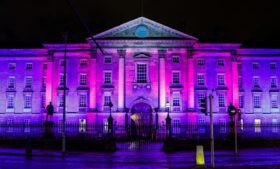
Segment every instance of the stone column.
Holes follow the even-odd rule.
[[[124,111],[125,107],[125,58],[126,50],[124,49],[119,49],[118,52],[119,57],[119,61],[118,80],[118,111]]]
[[[166,86],[165,69],[165,62],[166,50],[160,49],[158,50],[159,60],[159,106],[160,110],[165,110],[166,98]]]
[[[96,49],[93,49],[93,50],[90,55],[89,64],[90,68],[89,75],[89,89],[90,87],[89,95],[90,99],[89,97],[89,111],[96,111],[96,79],[97,81],[96,76]]]
[[[237,58],[234,54],[231,59],[232,63],[231,62],[232,68],[232,76],[230,77],[232,80],[232,102],[235,107],[239,107],[239,96],[238,79],[238,63]]]
[[[195,100],[194,101],[195,96],[194,91],[194,82],[195,84],[194,75],[194,65],[193,52],[188,51],[187,62],[187,97],[188,95],[187,100],[187,107],[189,111],[193,111],[194,110],[194,106]]]
[[[53,83],[52,85],[53,79],[52,80],[53,76],[52,78],[53,72],[53,54],[51,53],[50,52],[47,64],[46,77],[46,101],[45,105],[46,103],[45,107],[47,107],[47,106],[51,101],[52,103],[52,93]]]

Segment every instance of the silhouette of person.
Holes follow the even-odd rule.
[[[47,109],[47,115],[46,119],[48,122],[48,117],[50,117],[50,121],[52,117],[54,112],[54,108],[52,104],[52,102],[50,102],[46,109]]]

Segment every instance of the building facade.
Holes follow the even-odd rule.
[[[209,118],[199,111],[199,103],[206,95],[213,94],[213,105],[214,119],[216,123],[226,123],[229,119],[227,108],[230,103],[242,110],[242,123],[276,123],[280,121],[279,88],[278,83],[280,67],[280,49],[242,49],[241,44],[229,43],[200,43],[197,38],[193,37],[143,17],[141,17],[94,36],[104,53],[99,50],[89,37],[85,43],[77,44],[66,44],[66,61],[64,60],[65,52],[65,44],[44,44],[42,49],[0,49],[0,122],[5,123],[19,123],[43,122],[46,118],[46,107],[51,101],[54,106],[55,112],[52,120],[58,122],[62,120],[63,104],[64,67],[66,64],[66,82],[67,86],[66,97],[67,122],[91,123],[105,125],[110,111],[109,102],[113,102],[112,113],[115,124],[123,125],[137,122],[147,125],[158,123],[164,125],[168,110],[173,124],[188,124],[207,123]]]

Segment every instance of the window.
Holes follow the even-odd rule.
[[[86,67],[87,65],[87,60],[85,59],[81,59],[80,62],[80,67]]]
[[[180,82],[180,72],[176,71],[172,72],[172,83],[175,84],[179,84]]]
[[[111,101],[111,93],[109,92],[104,92],[104,106],[109,106],[109,104]]]
[[[278,133],[278,120],[276,119],[272,119],[272,133]]]
[[[86,119],[79,119],[79,132],[82,133],[86,132]]]
[[[253,104],[254,108],[261,108],[261,100],[260,95],[254,95],[253,98]]]
[[[200,86],[204,86],[205,84],[204,74],[198,74],[197,77],[197,84]]]
[[[41,108],[46,108],[46,94],[44,93],[42,93],[41,98]]]
[[[278,108],[278,95],[276,94],[272,94],[271,97],[271,108]]]
[[[64,84],[64,74],[62,73],[60,73],[59,84],[61,86],[65,85]]]
[[[24,98],[24,108],[26,109],[30,109],[32,105],[32,96],[30,95],[25,95]]]
[[[29,119],[25,119],[24,122],[24,131],[25,133],[29,133],[30,131],[30,120]]]
[[[259,68],[259,63],[254,63],[253,62],[252,67],[254,70],[258,70]]]
[[[80,85],[84,86],[87,85],[87,74],[80,74]]]
[[[112,62],[112,57],[110,56],[105,56],[104,59],[104,63],[107,64],[111,64]]]
[[[7,122],[7,130],[8,134],[9,132],[13,132],[14,123],[13,119],[8,119]]]
[[[11,89],[15,89],[15,76],[9,76],[8,81],[8,88]]]
[[[9,63],[9,70],[15,70],[16,68],[16,63]]]
[[[225,84],[224,74],[219,74],[217,75],[218,81],[218,86],[224,86]]]
[[[137,83],[147,83],[147,64],[137,64],[137,70],[136,68],[137,72]]]
[[[203,93],[199,93],[198,96],[198,101],[197,99],[198,107],[201,107],[202,100],[205,99],[206,95]]]
[[[270,63],[270,70],[276,70],[277,66],[276,68],[276,63]]]
[[[225,120],[224,120],[219,120],[220,132],[221,133],[226,133],[226,128],[227,130],[226,125],[227,127],[226,122]]]
[[[43,70],[47,70],[48,66],[47,63],[44,63],[43,66]]]
[[[7,109],[14,109],[14,95],[8,95],[7,100]]]
[[[45,90],[46,88],[46,77],[43,77],[42,80],[42,89]]]
[[[172,58],[172,62],[175,63],[180,63],[180,56],[176,55],[175,54]]]
[[[79,106],[80,108],[84,108],[87,107],[87,95],[85,94],[80,94],[79,101]]]
[[[60,59],[59,64],[61,66],[65,66],[66,60],[64,59]]]
[[[225,94],[218,94],[218,106],[221,108],[225,107]]]
[[[112,82],[112,72],[108,71],[105,71],[104,74],[104,84],[111,84]]]
[[[260,133],[261,131],[261,120],[259,119],[255,119],[254,122],[255,129],[255,133]]]
[[[225,64],[223,59],[219,59],[218,58],[217,63],[219,67],[223,67]]]
[[[243,86],[242,76],[239,76],[238,79],[238,84],[239,88],[242,88]]]
[[[33,66],[33,64],[31,63],[27,63],[26,66],[26,70],[32,70]]]
[[[201,133],[205,133],[206,132],[205,121],[204,119],[198,119],[198,132]]]
[[[200,66],[204,66],[205,64],[205,60],[203,59],[198,59],[197,61],[197,65]]]
[[[62,108],[64,105],[64,96],[63,95],[59,95],[58,100],[58,107]]]
[[[239,97],[239,107],[242,108],[244,107],[244,97],[245,96],[241,95]]]
[[[181,103],[180,99],[181,101],[180,97],[180,93],[179,92],[175,92],[173,93],[172,102],[172,107],[173,111],[180,111],[181,109],[181,108],[180,105],[181,107],[180,101]]]
[[[242,72],[242,64],[238,64],[238,74],[241,74]]]
[[[277,77],[273,76],[271,78],[270,76],[271,88],[277,88]]]
[[[253,87],[257,88],[260,87],[259,84],[259,77],[258,76],[254,76],[253,79]]]
[[[32,77],[31,76],[27,76],[25,80],[25,88],[32,88]]]

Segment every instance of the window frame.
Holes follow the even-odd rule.
[[[200,86],[205,86],[205,74],[203,73],[198,73],[197,76],[197,85]],[[204,77],[202,79],[198,78],[200,77]],[[204,83],[199,83],[202,82]]]
[[[148,78],[149,69],[148,71],[149,67],[148,69],[148,63],[144,62],[139,62],[135,63],[135,77],[136,77],[135,79],[136,83],[144,84],[149,82],[149,76]],[[143,72],[141,72],[141,76],[145,77],[144,79],[140,79],[140,72],[137,70],[141,69],[137,66],[144,66],[145,64],[145,74],[143,70]]]
[[[104,58],[103,63],[106,64],[112,64],[113,60],[113,57],[111,56],[104,56]],[[108,60],[109,58],[110,62],[106,62],[108,61],[107,58]]]
[[[26,64],[26,70],[32,70],[33,68],[33,63],[29,62],[27,63]]]
[[[112,71],[107,70],[103,72],[103,84],[112,84]],[[108,80],[108,77],[105,75],[109,75],[110,73],[109,80],[110,81],[106,81]]]
[[[226,85],[225,82],[225,74],[219,74],[221,73],[217,74],[217,86],[225,86]],[[219,77],[224,77],[222,78]],[[221,84],[221,82],[222,82],[222,83]]]
[[[79,76],[79,85],[82,86],[87,86],[88,84],[88,77],[86,73],[80,73]]]
[[[179,71],[172,71],[172,84],[180,84],[181,82],[181,72]],[[175,75],[178,77],[173,76]]]

